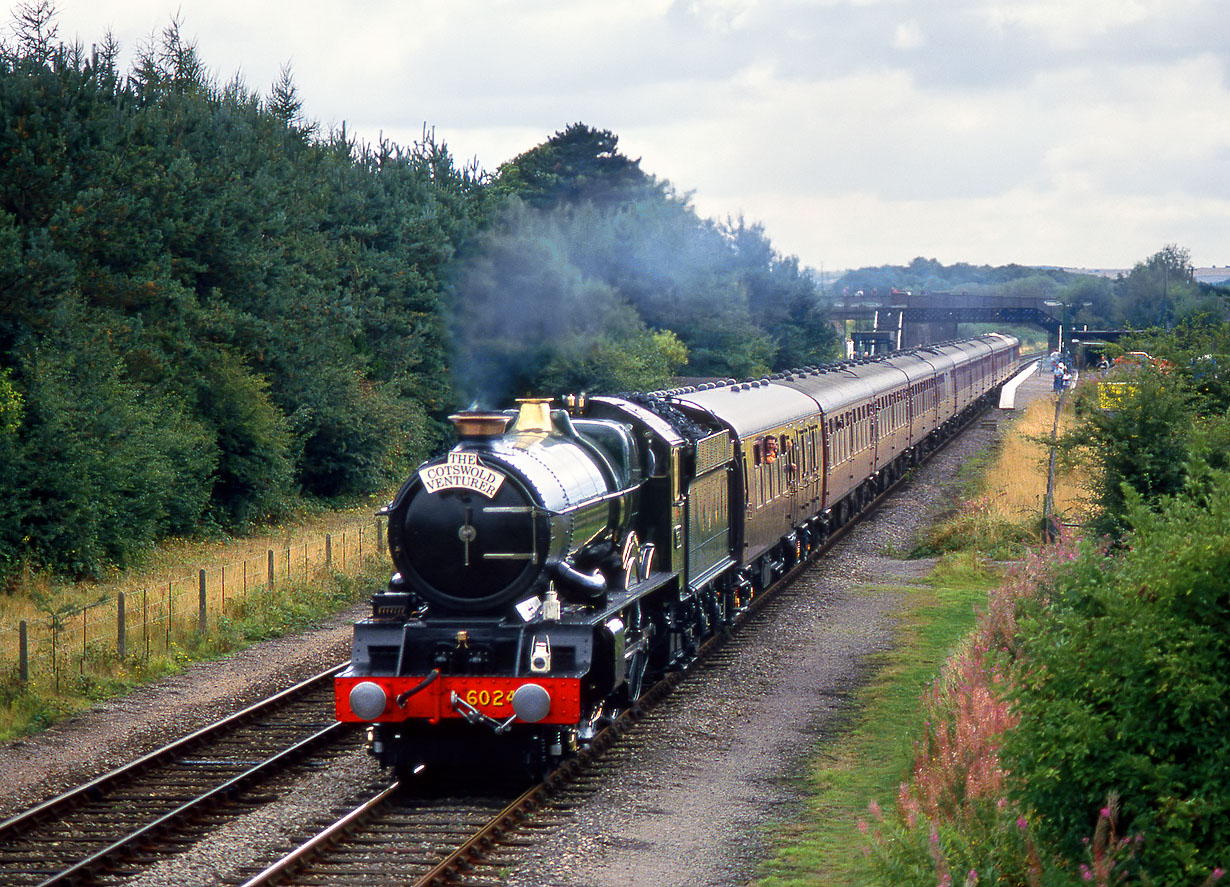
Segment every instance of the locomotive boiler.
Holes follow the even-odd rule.
[[[807,368],[746,382],[725,381],[645,395],[566,399],[558,410],[547,399],[527,399],[511,412],[463,413],[453,417],[459,442],[447,454],[421,465],[387,506],[389,549],[395,570],[386,588],[373,595],[371,616],[356,624],[350,666],[336,678],[336,717],[369,725],[369,748],[384,764],[404,773],[429,762],[491,760],[499,751],[530,770],[541,769],[592,737],[605,720],[636,700],[646,679],[687,665],[704,639],[731,622],[753,598],[812,552],[919,459],[986,404],[1016,365],[1019,343],[1010,337],[991,334],[882,357]]]

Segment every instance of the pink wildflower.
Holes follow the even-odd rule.
[[[1091,881],[1093,877],[1093,873],[1086,864],[1081,864],[1080,868],[1082,879],[1086,881]]]
[[[1020,816],[1017,820],[1017,825],[1019,829],[1023,831],[1027,828],[1028,824],[1026,817]]]
[[[865,819],[859,819],[857,823],[857,827],[860,833],[864,835],[868,833],[869,826]]]

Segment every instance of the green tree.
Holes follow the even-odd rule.
[[[499,406],[512,397],[563,388],[580,388],[608,393],[648,383],[654,386],[664,385],[683,352],[675,338],[653,334],[616,288],[584,273],[571,260],[568,249],[573,240],[575,215],[565,210],[543,213],[514,201],[497,224],[482,235],[475,254],[457,267],[457,343],[462,357],[457,365],[461,390],[485,406]],[[612,357],[621,350],[627,352],[608,367],[599,366],[602,355]]]
[[[1059,439],[1059,448],[1069,456],[1078,451],[1089,454],[1097,471],[1095,499],[1098,510],[1097,529],[1118,538],[1122,531],[1127,497],[1133,493],[1150,504],[1182,491],[1188,478],[1187,463],[1191,454],[1192,398],[1187,386],[1178,377],[1166,374],[1153,367],[1141,367],[1129,376],[1116,379],[1122,383],[1114,409],[1100,409],[1096,387],[1080,393],[1077,407],[1084,421]]]
[[[50,4],[43,4],[26,36],[0,54],[0,335],[0,371],[21,400],[22,422],[4,436],[6,510],[0,536],[0,574],[23,558],[86,573],[132,557],[160,533],[206,526],[239,527],[281,511],[300,491],[327,496],[376,491],[400,477],[440,439],[440,422],[452,404],[445,268],[484,212],[483,179],[473,168],[457,169],[445,146],[427,133],[414,147],[357,147],[344,131],[319,138],[305,121],[287,69],[267,102],[245,88],[238,75],[222,88],[212,81],[198,51],[175,20],[139,50],[132,72],[117,71],[118,48],[110,37],[87,60],[79,48],[54,45]],[[78,373],[85,377],[81,401],[99,413],[84,415],[68,393]],[[132,497],[131,515],[105,517],[120,494]],[[49,507],[74,533],[60,536],[48,528]]]
[[[1121,327],[1122,321],[1114,298],[1112,281],[1103,277],[1096,277],[1084,275],[1063,286],[1055,293],[1054,298],[1064,304],[1066,315],[1072,325],[1085,324],[1094,329],[1108,329]]]
[[[1230,323],[1218,316],[1194,315],[1180,320],[1172,330],[1151,329],[1138,332],[1120,342],[1125,351],[1144,351],[1168,364],[1168,372],[1182,380],[1195,399],[1195,412],[1200,420],[1230,414]]]
[[[1168,244],[1148,259],[1137,263],[1130,273],[1117,281],[1115,287],[1121,310],[1127,322],[1135,327],[1172,327],[1179,314],[1179,304],[1192,298],[1197,289],[1194,282],[1194,269],[1191,264],[1189,251],[1174,244]]]
[[[13,525],[8,528],[8,546],[13,555],[28,554],[37,562],[76,574],[99,575],[108,565],[129,563],[165,533],[192,531],[206,510],[217,454],[204,427],[175,402],[126,379],[123,364],[111,350],[104,331],[73,321],[60,333],[25,351],[20,362],[26,408],[13,461],[3,480]]]
[[[773,342],[774,352],[768,362],[772,370],[784,370],[831,361],[841,355],[842,338],[827,319],[828,305],[822,298],[814,278],[803,271],[795,257],[782,257],[771,245],[761,225],[747,225],[740,217],[735,223],[728,222],[723,230],[732,256],[732,274],[748,291],[748,320]]]
[[[582,286],[599,280],[635,309],[648,330],[671,330],[688,350],[688,374],[726,377],[760,375],[772,369],[825,361],[837,355],[837,335],[827,326],[814,277],[801,270],[796,259],[783,259],[772,248],[761,227],[740,222],[723,225],[699,219],[686,198],[677,196],[669,184],[642,173],[637,162],[619,155],[615,136],[577,123],[502,167],[493,189],[509,209],[492,220],[493,232],[526,226],[526,237],[558,239],[551,255],[572,268],[572,279]],[[475,296],[462,285],[457,291],[461,308]],[[481,244],[462,261],[480,261]],[[552,221],[541,224],[532,221],[535,212]]]
[[[562,203],[576,203],[587,201],[606,206],[624,203],[654,195],[663,197],[668,187],[641,171],[638,160],[631,160],[618,151],[618,136],[608,130],[599,130],[578,122],[555,134],[542,144],[501,165],[495,183],[496,193],[504,197],[514,195],[531,206],[546,208]]]

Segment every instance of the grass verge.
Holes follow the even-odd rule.
[[[97,702],[125,694],[142,685],[182,670],[190,663],[222,657],[260,641],[304,631],[366,598],[387,577],[387,564],[372,556],[355,572],[328,571],[313,578],[285,581],[271,591],[256,589],[242,601],[243,605],[212,626],[207,634],[180,633],[162,649],[148,655],[140,651],[121,658],[112,651],[91,651],[90,661],[78,670],[52,676],[44,675],[22,686],[15,665],[0,673],[0,742],[34,732],[89,708]]]
[[[857,828],[873,801],[888,808],[913,759],[913,743],[922,735],[923,725],[919,723],[919,695],[932,683],[950,654],[975,625],[975,611],[1000,580],[1000,573],[969,552],[942,557],[922,588],[903,588],[898,640],[893,651],[879,657],[876,674],[859,695],[857,715],[848,733],[819,750],[807,776],[808,806],[800,822],[778,827],[775,835],[776,855],[762,866],[758,887],[832,887],[874,883],[862,855],[866,840]]]

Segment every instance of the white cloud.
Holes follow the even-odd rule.
[[[899,23],[894,30],[892,45],[895,49],[904,50],[911,50],[920,48],[926,44],[922,29],[916,20]]]

